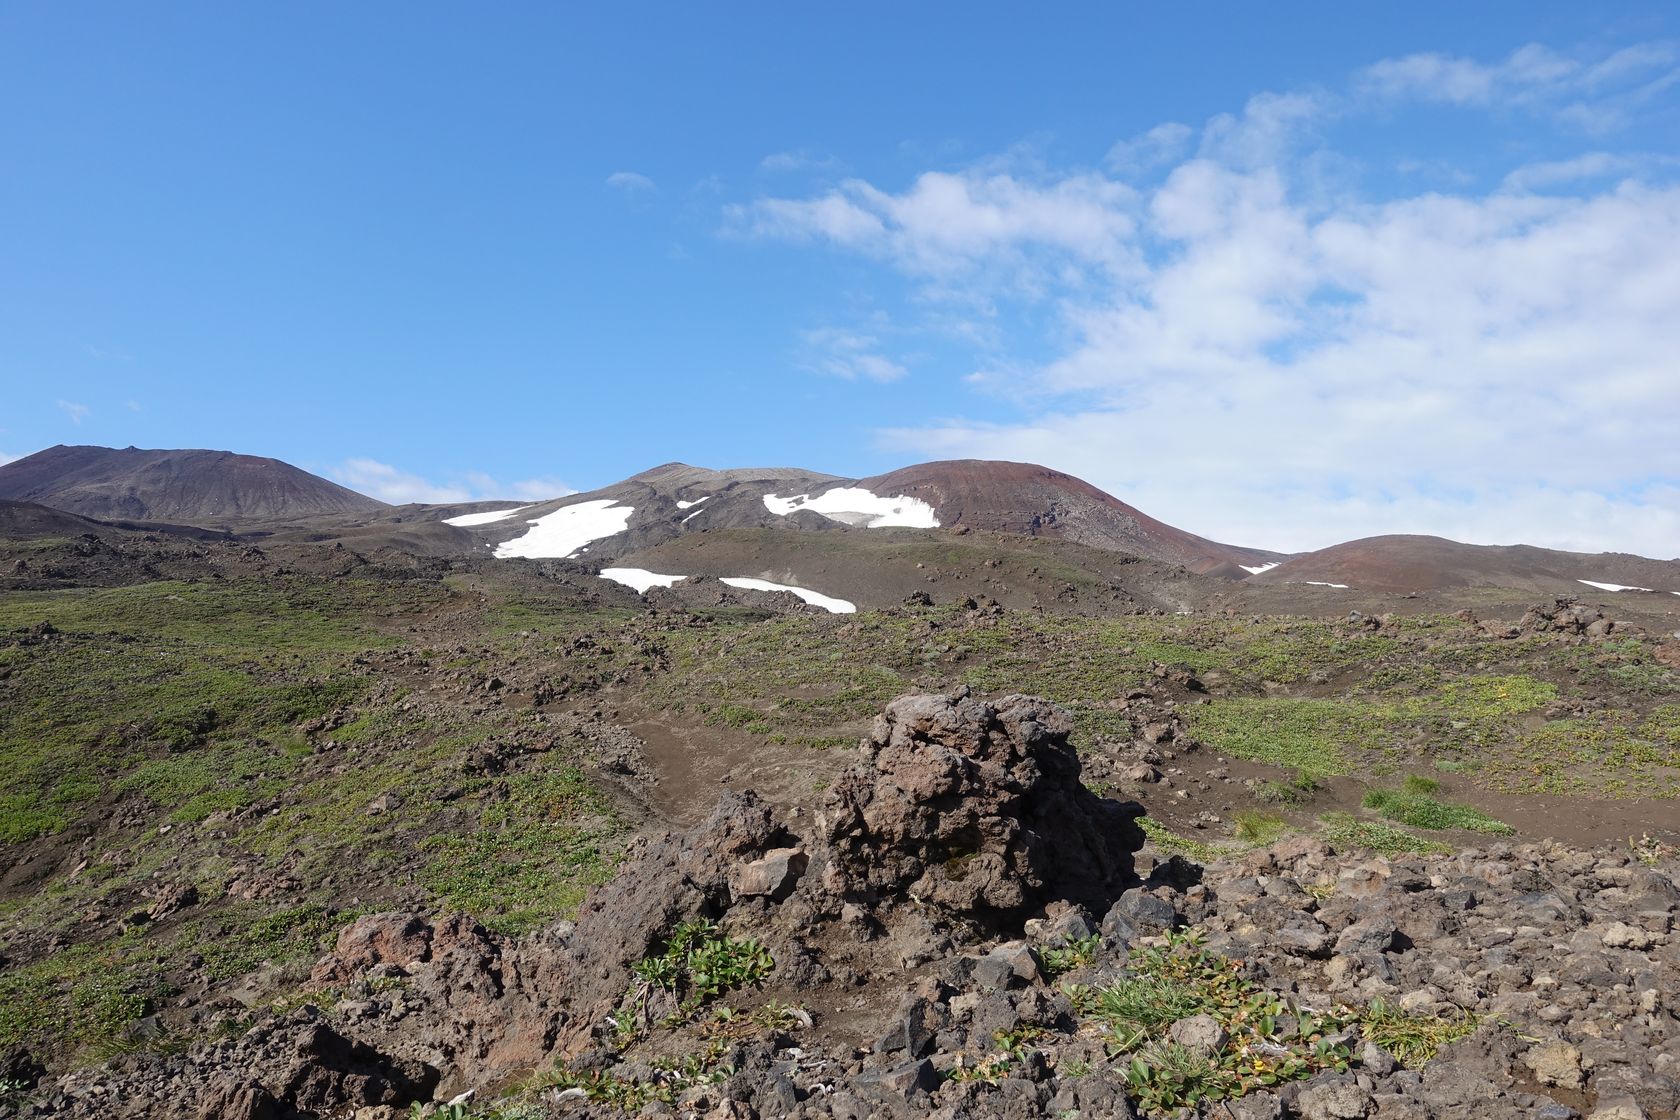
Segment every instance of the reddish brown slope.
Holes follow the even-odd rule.
[[[210,450],[151,450],[59,445],[0,467],[0,499],[33,502],[79,515],[106,520],[168,521],[202,525],[378,512],[387,508],[385,504],[274,459]]]
[[[1351,541],[1289,559],[1276,568],[1251,578],[1254,583],[1315,582],[1341,584],[1360,590],[1403,593],[1473,587],[1499,587],[1548,593],[1589,595],[1604,593],[1579,581],[1586,580],[1680,592],[1680,563],[1615,553],[1585,554],[1520,545],[1490,546],[1466,544],[1432,536],[1386,535]]]
[[[1214,542],[1159,521],[1074,476],[1033,464],[980,460],[927,462],[858,482],[875,494],[912,496],[934,505],[941,525],[1057,537],[1093,547],[1126,552],[1184,566],[1195,571],[1241,577],[1240,565],[1256,566],[1283,558],[1280,554]]]

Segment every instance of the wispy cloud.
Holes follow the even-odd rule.
[[[16,461],[20,456],[10,454],[0,450],[0,465]]]
[[[1079,168],[1016,175],[986,163],[967,171],[927,171],[898,191],[855,179],[807,197],[764,198],[726,213],[732,231],[862,255],[906,275],[919,290],[903,314],[956,299],[1033,309],[1034,333],[1009,340],[1028,353],[1054,347],[1048,361],[983,355],[969,383],[1020,404],[1025,416],[1003,423],[958,418],[881,432],[882,444],[907,455],[1032,459],[1069,469],[1195,531],[1292,551],[1379,531],[1421,531],[1492,543],[1516,539],[1573,548],[1621,547],[1668,556],[1680,538],[1680,376],[1680,192],[1670,165],[1598,146],[1565,159],[1514,167],[1495,189],[1372,199],[1347,186],[1323,191],[1315,169],[1337,158],[1326,123],[1383,117],[1383,106],[1428,100],[1484,110],[1623,112],[1676,62],[1673,48],[1658,43],[1593,57],[1527,47],[1494,64],[1430,54],[1396,59],[1353,75],[1345,89],[1258,94],[1193,135],[1171,123],[1115,146],[1110,170],[1163,169],[1147,188]],[[832,354],[869,353],[873,337],[823,336]]]
[[[803,149],[794,151],[784,151],[765,156],[760,162],[759,167],[761,171],[772,173],[785,173],[807,171],[836,171],[845,167],[844,162],[830,155],[822,155]]]
[[[56,402],[57,407],[66,414],[73,424],[79,426],[90,413],[90,409],[86,404],[59,399]]]
[[[1495,64],[1431,51],[1378,62],[1355,75],[1354,90],[1359,95],[1387,101],[1416,101],[1488,109],[1517,109],[1546,114],[1593,132],[1610,131],[1626,122],[1631,112],[1680,80],[1680,43],[1656,42],[1632,45],[1605,55],[1569,55],[1539,44],[1527,44]]]
[[[1112,170],[1122,175],[1138,174],[1178,160],[1187,152],[1196,131],[1182,122],[1166,122],[1155,126],[1138,136],[1114,143],[1103,161]]]
[[[657,187],[651,178],[633,171],[618,171],[607,176],[605,180],[606,185],[631,194],[655,192]]]
[[[879,340],[871,335],[835,328],[819,328],[803,332],[802,338],[807,348],[807,354],[802,364],[810,371],[847,380],[893,381],[903,377],[907,371],[905,366],[879,353]]]
[[[554,479],[538,478],[503,484],[484,472],[467,472],[461,479],[438,482],[371,458],[350,458],[328,471],[329,475],[337,481],[360,492],[393,504],[419,503],[448,504],[497,499],[518,499],[535,500],[565,496],[577,491]]]

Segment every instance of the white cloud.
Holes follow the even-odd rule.
[[[84,404],[58,399],[56,403],[57,407],[66,414],[73,424],[79,426],[90,413],[90,408]]]
[[[802,339],[810,352],[802,363],[810,371],[849,380],[894,381],[904,376],[907,371],[905,366],[878,353],[878,339],[874,336],[836,328],[820,328],[802,332]]]
[[[646,176],[633,171],[618,171],[606,177],[605,182],[608,186],[633,194],[656,191],[657,187],[653,180]]]
[[[420,503],[448,504],[497,499],[539,500],[564,496],[577,492],[556,479],[540,478],[505,484],[482,472],[469,472],[460,480],[439,483],[370,458],[350,458],[328,472],[335,480],[360,492],[393,504]]]
[[[844,166],[841,161],[832,156],[818,155],[807,150],[802,150],[777,152],[763,158],[759,165],[760,170],[771,173],[785,173],[801,171],[834,171]]]
[[[1121,175],[1139,174],[1179,159],[1188,149],[1195,132],[1190,126],[1179,122],[1167,122],[1158,125],[1135,137],[1117,142],[1111,147],[1103,162]]]
[[[1594,59],[1567,56],[1537,43],[1521,47],[1501,62],[1491,64],[1439,53],[1421,53],[1378,62],[1355,75],[1355,92],[1380,101],[1418,101],[1475,108],[1515,108],[1546,113],[1591,132],[1607,132],[1625,123],[1631,111],[1680,80],[1680,47],[1673,43],[1655,42],[1631,46]]]
[[[0,450],[0,465],[16,461],[21,456],[12,455]]]
[[[812,198],[763,199],[730,215],[737,230],[860,253],[888,264],[920,284],[923,297],[1007,306],[1032,302],[1054,322],[1024,342],[1031,351],[1052,344],[1051,359],[1027,362],[990,352],[967,380],[981,391],[1023,403],[1024,418],[990,425],[960,418],[881,432],[882,445],[911,456],[1031,459],[1071,471],[1170,521],[1205,535],[1292,551],[1377,532],[1430,532],[1484,544],[1517,541],[1594,551],[1611,547],[1672,556],[1680,535],[1680,185],[1662,181],[1674,164],[1605,149],[1512,168],[1499,189],[1376,200],[1314,180],[1329,151],[1318,126],[1396,98],[1423,98],[1494,109],[1521,102],[1556,113],[1644,81],[1676,56],[1663,44],[1586,60],[1531,46],[1494,65],[1430,54],[1389,61],[1355,75],[1353,93],[1264,94],[1209,122],[1195,145],[1173,125],[1124,144],[1112,168],[1177,144],[1176,162],[1157,185],[1141,191],[1081,168],[1023,178],[987,169],[922,174],[897,194],[856,179]],[[844,355],[845,334],[823,340]]]
[[[1130,186],[1094,173],[1080,173],[1042,185],[1005,173],[976,171],[965,174],[925,172],[903,193],[894,195],[857,178],[848,180],[816,199],[764,199],[726,211],[733,229],[752,236],[826,242],[883,257],[917,274],[952,277],[1006,259],[1024,268],[1035,251],[1047,250],[1120,271],[1130,264],[1123,249],[1136,227],[1128,210],[1138,198]]]
[[[128,410],[137,413],[142,411],[142,405],[137,401],[133,399],[129,399],[125,403]]]

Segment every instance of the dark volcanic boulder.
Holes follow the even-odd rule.
[[[869,757],[843,774],[831,790],[819,822],[828,855],[823,885],[841,898],[867,905],[893,905],[909,899],[933,905],[992,929],[1015,928],[1051,901],[1066,900],[1103,913],[1133,880],[1131,855],[1144,841],[1135,821],[1140,809],[1100,798],[1080,785],[1080,760],[1068,741],[1071,720],[1064,711],[1041,699],[1015,695],[989,703],[960,692],[949,695],[908,695],[891,702],[863,745]]]

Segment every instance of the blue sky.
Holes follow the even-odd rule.
[[[219,447],[280,457],[392,500],[541,495],[601,485],[668,459],[708,465],[788,464],[859,476],[931,457],[1034,459],[1084,476],[1158,517],[1220,539],[1293,550],[1386,530],[1680,556],[1680,10],[1669,4],[1066,5],[1049,17],[1004,4],[693,5],[137,5],[36,3],[0,6],[0,457],[61,443]]]

